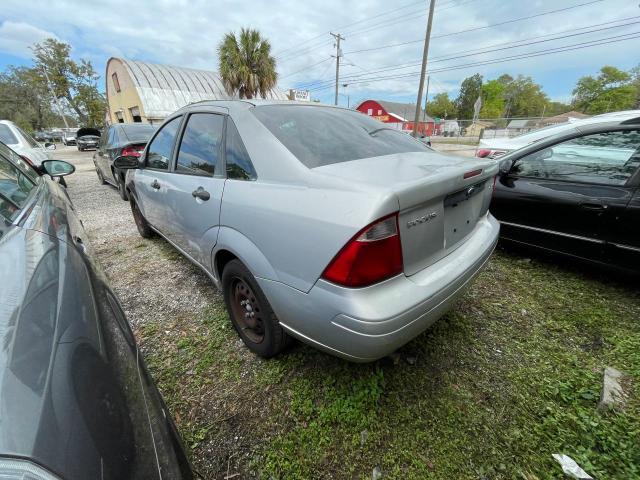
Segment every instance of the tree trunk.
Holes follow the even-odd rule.
[[[78,115],[80,122],[83,126],[86,126],[88,119],[87,115],[82,112],[79,108],[75,101],[74,101],[69,93],[66,93],[64,97],[68,102],[69,104],[76,113]],[[64,115],[64,112],[61,112],[62,115]]]

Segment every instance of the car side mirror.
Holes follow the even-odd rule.
[[[45,144],[45,148],[49,150],[55,150],[56,148],[56,147],[55,143],[47,142]]]
[[[499,173],[502,175],[506,175],[511,171],[513,163],[512,161],[508,159],[504,159],[499,162]]]
[[[139,157],[131,156],[117,156],[113,163],[114,167],[122,170],[133,169],[138,169],[140,166],[140,161]]]
[[[46,173],[52,177],[61,177],[66,176],[72,174],[75,170],[75,166],[65,161],[59,160],[46,160],[41,163],[41,167]]]

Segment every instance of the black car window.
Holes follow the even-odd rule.
[[[213,176],[221,156],[222,138],[224,123],[224,117],[220,115],[207,113],[195,113],[190,115],[183,135],[178,154],[176,169],[177,172],[195,175],[202,175]]]
[[[14,145],[19,143],[16,137],[9,127],[5,124],[0,124],[0,141],[6,144]]]
[[[17,215],[26,202],[31,192],[36,187],[36,181],[2,155],[0,155],[0,214],[9,220],[13,220]]]
[[[147,167],[156,169],[167,170],[172,153],[180,123],[182,117],[176,117],[163,126],[151,142],[148,148],[148,152],[146,160]]]
[[[252,180],[256,179],[256,173],[239,133],[233,121],[229,118],[227,121],[226,140],[226,170],[228,178],[242,180]]]
[[[640,164],[640,131],[633,131],[628,130],[606,132],[582,136],[548,147],[520,159],[514,164],[513,173],[521,176],[536,177],[585,183],[591,183],[613,185],[624,185],[634,173]]]
[[[432,152],[429,148],[421,142],[381,122],[359,112],[329,107],[290,105],[265,105],[253,108],[252,112],[288,150],[309,168],[359,159],[409,152]]]
[[[122,141],[133,142],[147,142],[150,137],[152,136],[156,129],[156,127],[152,125],[148,124],[125,124],[120,126],[120,132],[119,136]]]

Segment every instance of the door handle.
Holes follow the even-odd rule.
[[[156,180],[155,180],[151,183],[151,187],[156,190],[160,189],[160,185],[158,181]]]
[[[198,187],[198,189],[197,189],[192,192],[192,196],[195,198],[202,199],[200,200],[206,201],[210,199],[210,193],[207,191],[202,187]]]
[[[586,202],[579,205],[583,208],[588,210],[597,211],[603,211],[607,209],[609,205],[598,203],[592,203]]]

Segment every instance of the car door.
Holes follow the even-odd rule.
[[[161,221],[160,227],[168,238],[196,261],[206,268],[211,264],[210,255],[217,238],[221,201],[226,176],[223,167],[224,137],[225,117],[222,113],[202,112],[193,112],[186,118],[178,148],[176,152],[173,171],[166,183],[166,192],[165,196],[168,208],[167,214]]]
[[[170,213],[170,207],[167,203],[167,186],[172,174],[169,171],[170,161],[173,157],[177,136],[182,120],[182,115],[171,118],[165,122],[151,139],[146,150],[143,168],[136,170],[135,175],[135,184],[137,203],[140,210],[147,221],[164,235],[168,235],[167,228],[168,223],[165,219]]]
[[[606,243],[611,240],[611,229],[620,213],[626,209],[634,189],[628,185],[633,173],[629,161],[635,150],[630,145],[635,141],[630,134],[631,130],[623,128],[617,131],[605,131],[594,133],[586,133],[556,143],[548,144],[515,160],[510,172],[498,180],[491,211],[502,222],[502,237],[586,258],[607,261],[608,257]]]

